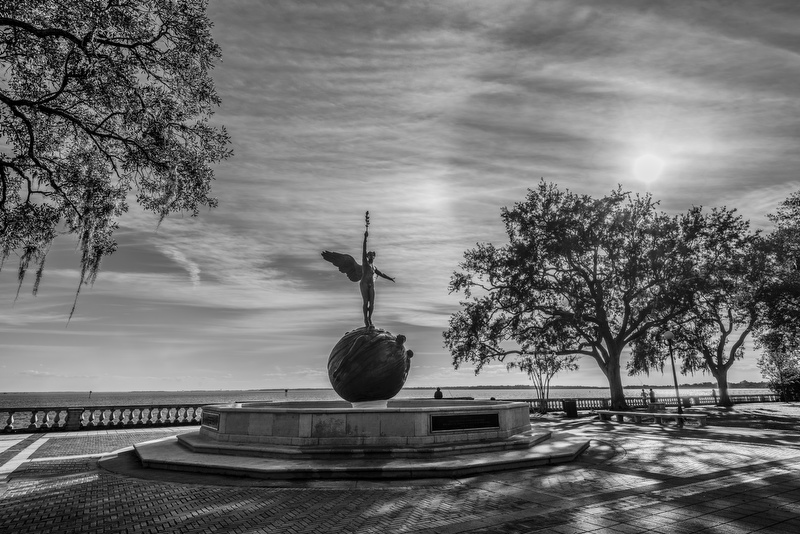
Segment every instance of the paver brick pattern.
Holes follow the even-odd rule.
[[[133,444],[188,432],[196,431],[198,427],[174,427],[148,431],[98,431],[76,432],[46,435],[40,435],[47,438],[45,442],[31,457],[38,458],[107,453],[127,447]]]
[[[669,429],[603,423],[584,418],[579,421],[550,421],[549,426],[594,439],[591,447],[579,461],[568,464],[467,477],[461,479],[418,482],[256,483],[233,485],[144,479],[105,471],[91,455],[120,449],[131,444],[173,434],[162,429],[154,433],[139,432],[73,433],[45,439],[35,453],[0,484],[1,531],[12,533],[101,533],[200,532],[361,533],[422,532],[446,534],[465,532],[485,534],[543,532],[600,534],[634,532],[671,533],[800,533],[800,436],[788,430],[756,431],[745,428]],[[0,456],[3,463],[44,435],[29,436]]]

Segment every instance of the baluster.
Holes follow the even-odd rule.
[[[152,424],[152,408],[147,408],[142,410],[142,420],[144,425],[147,426],[151,426]]]
[[[3,430],[7,432],[11,432],[13,431],[14,419],[14,413],[13,409],[8,411],[8,416],[6,422],[6,424]]]
[[[31,430],[36,430],[37,428],[36,424],[37,420],[38,410],[33,410],[31,411],[30,424],[28,425],[28,429]]]
[[[59,409],[55,409],[54,412],[53,423],[52,421],[51,429],[56,430],[60,429],[59,428],[61,410]]]
[[[43,412],[43,416],[42,421],[39,427],[39,431],[44,432],[50,430],[51,427],[50,422],[50,416],[51,410],[45,409]]]
[[[126,424],[126,427],[132,427],[136,425],[140,414],[139,412],[138,414],[135,408],[131,408],[130,411],[129,418]]]

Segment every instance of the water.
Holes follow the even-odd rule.
[[[80,392],[6,393],[0,394],[0,412],[5,408],[85,407],[94,406],[127,406],[131,407],[197,405],[225,403],[239,401],[302,401],[339,400],[338,395],[331,389],[291,389],[287,391],[281,389],[248,391],[234,390],[200,391],[175,391],[95,392]],[[471,397],[478,399],[530,399],[538,397],[532,388],[497,389],[479,388],[442,388],[444,398]],[[551,390],[550,398],[609,398],[608,388],[560,388]],[[395,398],[432,398],[435,388],[405,388]],[[771,393],[768,389],[748,388],[734,388],[729,390],[729,395],[754,395]],[[681,396],[707,396],[711,394],[711,388],[681,388]],[[653,388],[657,397],[674,397],[674,387]],[[640,397],[641,388],[626,388],[626,397]]]

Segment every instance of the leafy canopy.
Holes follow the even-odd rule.
[[[800,398],[800,339],[785,330],[770,330],[763,333],[758,340],[758,345],[764,350],[757,363],[763,377],[768,380],[770,389],[780,394],[783,400],[795,400]]]
[[[774,224],[774,231],[767,237],[775,252],[778,263],[781,268],[780,274],[772,286],[771,300],[768,309],[768,319],[770,328],[787,331],[792,331],[794,336],[800,336],[800,191],[797,191],[784,200],[775,213],[768,216]]]
[[[116,219],[128,208],[128,195],[133,192],[138,203],[161,219],[173,212],[197,213],[201,206],[215,207],[217,201],[210,196],[211,166],[230,156],[229,137],[224,128],[211,126],[208,119],[219,102],[209,71],[222,53],[211,37],[206,0],[0,0],[0,255],[4,261],[11,253],[19,254],[19,284],[32,263],[38,266],[33,292],[37,291],[47,251],[56,235],[62,232],[76,235],[81,253],[80,284],[94,281],[102,258],[115,250]]]

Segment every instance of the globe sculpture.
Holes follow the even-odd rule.
[[[413,353],[405,350],[404,344],[406,339],[404,335],[393,336],[390,332],[372,327],[363,327],[346,333],[332,349],[327,366],[329,379],[333,388],[341,398],[352,403],[359,403],[388,400],[392,398],[402,389],[407,377]]]
[[[375,327],[372,322],[375,296],[375,282],[378,276],[393,282],[393,278],[386,275],[374,266],[375,253],[367,250],[369,222],[369,212],[365,213],[366,226],[362,249],[362,261],[361,265],[351,255],[328,251],[322,251],[322,257],[333,264],[353,282],[359,282],[362,297],[364,326],[346,333],[333,348],[328,361],[328,375],[332,386],[339,396],[350,403],[364,403],[390,400],[401,390],[407,377],[413,352],[404,349],[406,337],[402,335],[394,336],[389,332]]]

